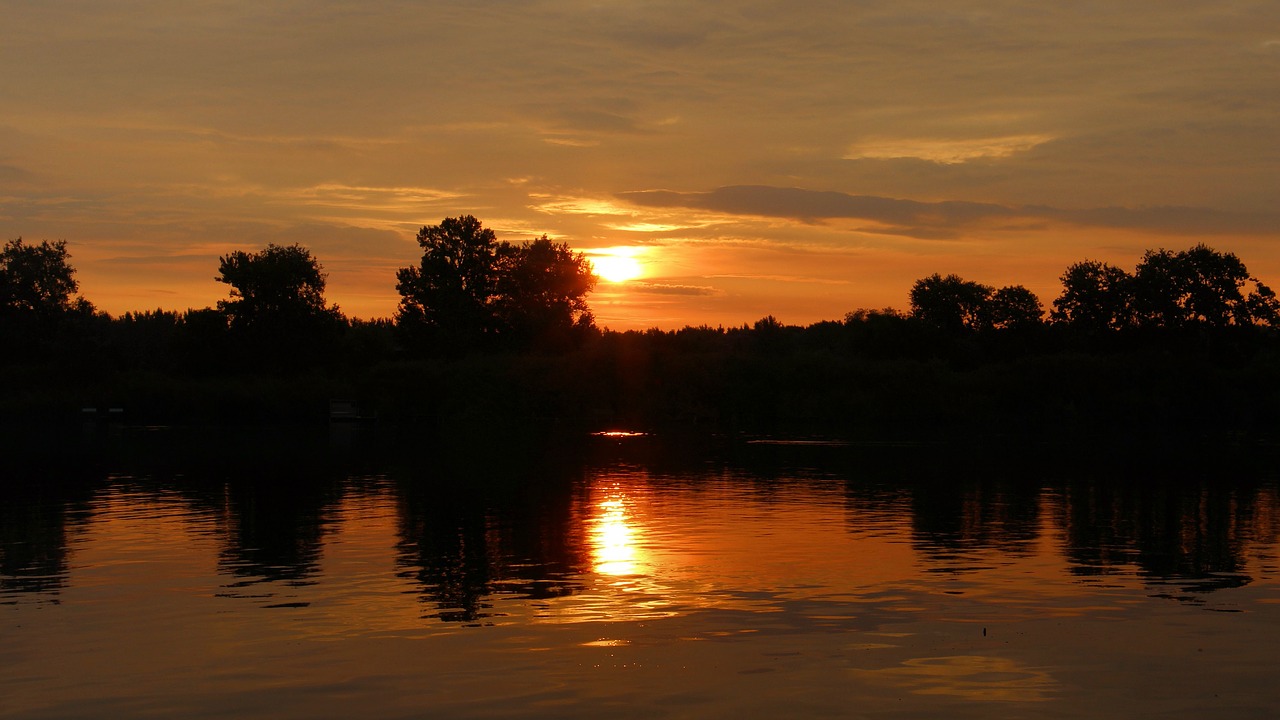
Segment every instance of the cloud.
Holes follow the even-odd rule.
[[[1175,235],[1254,234],[1280,234],[1280,213],[1229,212],[1206,208],[1178,206],[1164,206],[1135,208],[1115,207],[1069,210],[1034,206],[1025,208],[1027,212],[1051,219],[1059,219],[1073,224],[1098,227],[1129,229]]]
[[[543,142],[554,145],[577,148],[590,148],[599,146],[601,142],[597,140],[586,140],[567,136],[549,135],[543,138]]]
[[[810,223],[838,219],[853,219],[882,223],[898,231],[946,228],[970,225],[983,220],[1015,217],[1014,211],[1000,205],[954,201],[933,203],[836,192],[762,186],[729,186],[706,192],[678,192],[659,190],[623,192],[617,196],[624,201],[647,207],[681,207],[736,215],[784,218]]]
[[[282,200],[303,205],[339,209],[357,209],[363,212],[377,211],[394,213],[419,212],[425,207],[433,207],[465,197],[462,193],[431,188],[358,186],[335,183],[327,183],[309,187],[283,191],[274,194]]]
[[[608,200],[586,197],[555,195],[544,193],[530,193],[529,198],[536,202],[530,207],[540,213],[555,214],[565,214],[595,216],[632,216],[633,212],[628,208],[620,207],[615,203]]]
[[[640,128],[634,119],[621,114],[591,109],[579,108],[581,109],[564,109],[557,112],[557,116],[569,130],[597,133],[630,133],[641,132]]]
[[[27,170],[17,166],[5,164],[0,164],[0,183],[9,184],[25,183],[35,178],[34,174]]]
[[[979,227],[1025,227],[1028,221],[1052,221],[1091,227],[1118,228],[1177,235],[1280,233],[1280,213],[1229,212],[1205,208],[1174,206],[1134,208],[1115,207],[1070,209],[1031,205],[1017,206],[961,201],[926,202],[838,192],[764,186],[728,186],[705,192],[683,192],[652,190],[618,193],[617,198],[644,207],[678,207],[743,216],[783,218],[809,223],[837,220],[856,220],[880,225],[863,227],[862,231],[895,234],[924,239],[944,239],[961,235],[962,231]]]
[[[713,287],[678,284],[670,284],[645,281],[632,281],[627,284],[627,291],[632,292],[666,295],[693,296],[713,296],[723,294],[723,291]]]
[[[1052,135],[1034,134],[962,139],[928,138],[873,138],[855,144],[843,158],[850,160],[873,159],[899,159],[914,158],[942,164],[958,164],[977,159],[1000,159],[1024,152],[1054,139]]]
[[[685,224],[657,223],[651,222],[635,222],[624,224],[608,224],[604,225],[607,229],[633,233],[666,233],[684,229],[689,226]]]
[[[830,285],[849,285],[851,281],[844,279],[823,278],[812,276],[784,275],[773,274],[715,274],[706,276],[713,279],[760,280],[773,282]]]

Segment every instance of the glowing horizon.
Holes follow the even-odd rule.
[[[289,15],[288,32],[269,34],[260,4],[231,0],[217,6],[69,1],[60,11],[33,3],[7,9],[12,36],[0,49],[0,91],[24,101],[0,107],[0,239],[66,240],[84,296],[106,312],[208,307],[226,296],[214,278],[219,254],[296,242],[308,247],[329,273],[327,297],[354,318],[390,317],[397,307],[394,272],[421,257],[413,238],[420,227],[470,213],[513,243],[547,235],[597,260],[602,281],[588,301],[600,323],[618,329],[750,322],[770,314],[793,325],[838,318],[856,308],[905,307],[911,282],[934,273],[954,273],[990,285],[1024,284],[1049,303],[1065,266],[1089,258],[1131,268],[1147,248],[1185,249],[1199,242],[1237,254],[1263,282],[1280,283],[1280,135],[1272,130],[1280,105],[1272,80],[1280,67],[1280,6],[1230,0],[1207,7],[1107,7],[1051,8],[1021,0],[997,8],[972,0],[945,4],[888,2],[803,8],[768,2],[749,13],[720,0],[683,8],[677,23],[668,8],[552,0],[467,12],[447,6],[367,2],[357,20],[328,0]],[[560,38],[555,57],[527,53],[529,36]],[[610,254],[622,247],[644,248],[642,256]]]

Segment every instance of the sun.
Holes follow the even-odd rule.
[[[591,253],[590,261],[593,265],[594,271],[601,279],[613,283],[622,283],[640,277],[645,273],[642,263],[636,256],[638,248],[606,248]]]
[[[600,256],[591,259],[596,274],[606,281],[620,283],[639,277],[642,273],[639,261],[632,257],[620,256]]]

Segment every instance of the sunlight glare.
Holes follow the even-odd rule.
[[[597,522],[593,539],[596,572],[614,576],[631,575],[636,573],[636,560],[633,542],[633,531],[628,522],[626,504],[622,498],[612,498],[599,504],[601,514]]]
[[[595,273],[603,280],[613,283],[620,283],[641,277],[644,273],[643,265],[639,257],[643,249],[632,247],[616,247],[587,251],[588,257],[593,266]]]

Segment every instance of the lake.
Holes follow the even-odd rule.
[[[522,442],[503,437],[444,443],[373,429],[207,431],[93,426],[6,463],[0,495],[0,718],[165,717],[421,718],[562,717],[1144,718],[1272,718],[1280,714],[1275,648],[1280,638],[1280,504],[1274,452],[1256,448],[990,447],[848,443],[830,439],[751,437],[686,440],[644,435],[602,435]]]

